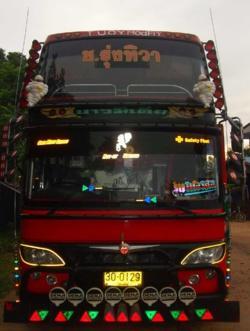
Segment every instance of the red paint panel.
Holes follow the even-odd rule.
[[[102,219],[43,219],[35,218],[23,219],[21,223],[21,240],[24,242],[61,242],[68,243],[72,242],[87,243],[120,243],[122,235],[125,241],[129,243],[169,243],[211,241],[216,241],[224,238],[224,218],[218,218],[192,219],[154,220],[142,219],[138,220]]]

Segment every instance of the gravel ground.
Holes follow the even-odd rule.
[[[239,300],[241,307],[241,319],[240,323],[211,323],[188,326],[181,326],[178,330],[185,331],[230,331],[250,331],[250,253],[250,221],[244,222],[232,222],[232,229],[233,246],[232,257],[232,284],[230,294],[230,300]],[[70,330],[72,331],[77,329],[82,330],[82,327],[67,327],[55,326],[51,327],[47,326],[26,325],[9,323],[2,323],[2,301],[0,301],[0,331],[55,331]],[[170,328],[165,328],[164,331],[173,331],[177,330],[174,326]],[[160,327],[156,329],[160,331]],[[142,331],[140,328],[136,330]]]

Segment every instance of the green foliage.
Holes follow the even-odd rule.
[[[15,103],[16,93],[18,78],[19,70],[21,74],[19,82],[21,82],[24,74],[24,69],[26,62],[25,56],[20,53],[16,52],[11,52],[6,55],[5,51],[0,48],[0,128],[12,117],[15,111]],[[19,85],[18,90],[18,94],[19,96],[20,86]],[[21,64],[21,71],[20,68],[20,62]]]

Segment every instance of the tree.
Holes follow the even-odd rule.
[[[20,77],[19,82],[21,82],[24,74],[24,70],[26,62],[25,56],[20,53],[16,52],[10,52],[6,55],[5,51],[0,47],[0,128],[12,117],[15,112],[15,103],[16,95],[19,95],[20,89],[21,88],[20,83],[17,91],[17,85],[19,72],[20,70]],[[21,64],[21,71],[20,68],[20,62]]]

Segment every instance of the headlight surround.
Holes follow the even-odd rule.
[[[225,243],[219,243],[221,244],[212,245],[198,248],[192,251],[184,257],[184,258],[181,262],[182,265],[193,264],[207,263],[214,264],[219,262],[224,259],[225,253]]]
[[[22,244],[20,246],[20,255],[23,262],[29,265],[34,266],[64,266],[65,264],[64,260],[55,252],[52,250],[47,248],[30,245]]]

